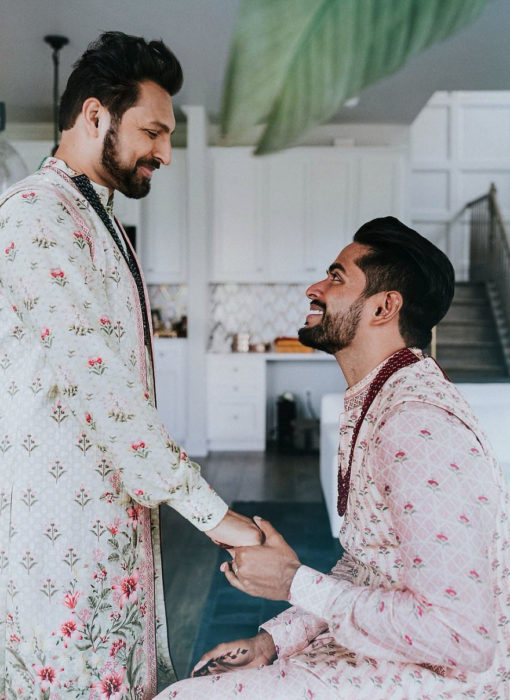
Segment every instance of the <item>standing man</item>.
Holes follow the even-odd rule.
[[[0,698],[153,698],[157,691],[157,668],[163,683],[175,679],[168,654],[160,561],[158,505],[166,502],[213,539],[232,545],[258,543],[260,531],[249,520],[233,514],[202,478],[198,468],[168,435],[155,409],[148,304],[139,266],[123,230],[113,216],[113,191],[137,198],[147,195],[154,170],[171,162],[170,137],[175,125],[171,96],[181,88],[182,74],[179,62],[163,43],[108,31],[90,46],[74,67],[61,102],[60,123],[63,139],[54,157],[47,158],[38,172],[11,188],[0,200],[0,319]]]
[[[345,516],[339,538],[346,553],[328,575],[308,568],[267,521],[257,520],[267,539],[262,546],[232,550],[233,562],[222,567],[231,585],[252,595],[292,602],[292,607],[266,623],[254,638],[223,643],[202,657],[194,671],[199,677],[172,685],[161,698],[220,700],[238,694],[246,700],[298,698],[376,700],[425,700],[467,697],[490,700],[510,696],[510,534],[508,518],[508,492],[504,477],[469,406],[433,359],[420,351],[430,343],[431,330],[448,311],[455,287],[451,262],[432,244],[391,216],[366,223],[330,266],[326,278],[307,289],[311,309],[299,336],[303,343],[335,355],[348,384],[340,425],[338,510]]]

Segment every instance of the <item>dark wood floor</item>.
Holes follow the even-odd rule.
[[[170,647],[175,669],[179,678],[184,676],[190,662],[195,639],[200,622],[217,556],[217,547],[206,537],[170,508],[163,506],[161,514],[164,580]],[[208,457],[198,460],[205,478],[230,505],[235,501],[280,501],[317,502],[322,500],[319,478],[319,454],[283,453],[273,449],[263,453],[211,453]]]

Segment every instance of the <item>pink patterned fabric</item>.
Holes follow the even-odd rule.
[[[138,295],[129,270],[106,228],[68,178],[74,173],[62,162],[50,157],[42,168],[0,199],[0,348],[0,697],[63,699],[125,697],[148,700],[156,694],[156,663],[166,683],[175,678],[168,653],[160,558],[158,504],[167,502],[201,530],[212,528],[225,514],[227,506],[200,476],[199,469],[169,436],[155,409],[151,379],[152,369],[143,344]],[[111,205],[107,188],[94,186],[106,207]]]
[[[317,698],[393,699],[432,700],[464,697],[492,699],[510,697],[510,536],[508,520],[508,492],[505,480],[468,405],[431,359],[425,359],[393,375],[375,400],[363,424],[356,447],[347,512],[340,535],[346,553],[328,575],[303,566],[297,571],[291,589],[291,608],[262,626],[272,635],[278,650],[277,666],[285,659],[293,662],[285,667],[289,679],[294,667],[319,679],[323,685]],[[346,393],[346,411],[340,420],[339,463],[346,465],[353,428],[362,406],[360,401],[376,371]],[[222,680],[222,696],[212,682],[203,697],[225,699],[244,675],[239,671]],[[180,690],[179,698],[193,698],[193,680],[171,687]],[[269,673],[265,693],[259,696],[272,698],[272,673],[262,669],[259,674]],[[306,697],[304,684],[301,692],[287,697]]]

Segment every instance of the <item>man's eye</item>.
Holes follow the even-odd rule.
[[[157,136],[158,135],[157,132],[151,130],[145,129],[146,133],[148,134],[151,139],[155,139]]]

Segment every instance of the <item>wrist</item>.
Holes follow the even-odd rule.
[[[296,574],[302,563],[298,560],[287,563],[286,570],[284,580],[286,581],[287,587],[287,600],[290,599],[292,583],[293,583]]]
[[[257,651],[264,659],[268,664],[272,663],[277,657],[276,649],[274,641],[272,637],[269,633],[264,630],[262,630],[255,636]]]

